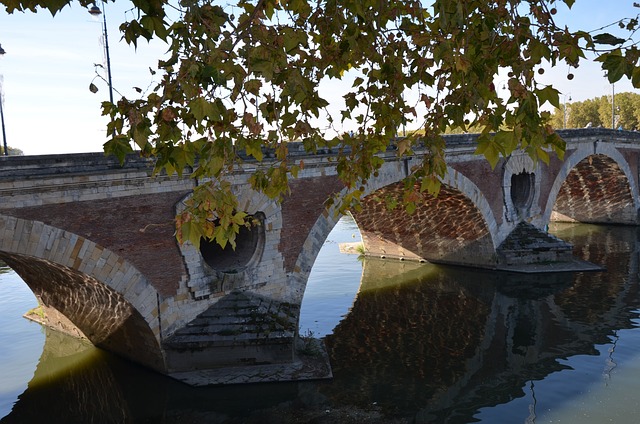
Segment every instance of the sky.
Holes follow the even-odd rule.
[[[52,17],[48,11],[30,12],[8,15],[2,6],[0,13],[0,43],[6,53],[0,60],[0,73],[3,77],[3,90],[6,134],[8,145],[20,149],[27,155],[90,152],[102,151],[102,146],[106,140],[106,118],[101,116],[101,102],[109,99],[108,84],[96,76],[94,64],[105,64],[102,36],[102,19],[96,20],[81,6],[74,4]],[[126,11],[130,4],[127,0],[105,5],[113,87],[130,99],[138,96],[133,87],[147,88],[152,80],[148,67],[156,67],[157,60],[168,48],[161,40],[150,45],[144,40],[138,44],[137,50],[120,40],[119,23],[132,16]],[[94,94],[88,88],[92,81],[100,90]],[[120,98],[114,91],[114,99]]]
[[[10,15],[0,6],[0,44],[7,53],[0,59],[5,127],[8,145],[20,149],[27,155],[90,152],[102,151],[102,146],[106,139],[106,118],[101,116],[100,104],[109,98],[107,83],[96,77],[94,63],[105,64],[102,40],[102,20],[95,20],[86,9],[73,3],[53,17],[48,11],[19,13]],[[114,88],[130,99],[138,96],[133,87],[147,88],[153,80],[149,72],[166,50],[166,45],[159,40],[149,44],[143,40],[139,42],[137,50],[123,42],[118,27],[121,22],[132,17],[128,0],[105,4],[113,83]],[[583,64],[577,69],[569,69],[565,64],[553,69],[547,69],[540,82],[553,85],[562,92],[561,101],[580,101],[612,93],[612,88],[598,64]],[[558,6],[557,23],[574,28],[594,30],[621,18],[638,15],[640,9],[632,7],[633,0],[576,0],[571,12],[564,6]],[[615,92],[639,92],[627,80],[615,84]],[[100,90],[94,94],[88,88],[92,81]],[[566,79],[569,72],[576,74],[573,80]]]

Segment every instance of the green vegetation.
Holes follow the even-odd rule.
[[[393,143],[399,156],[411,155],[419,138],[428,151],[405,184],[404,206],[411,211],[420,197],[416,190],[437,193],[446,167],[442,134],[448,131],[480,131],[476,151],[495,166],[500,157],[522,148],[535,160],[548,161],[550,152],[562,156],[565,145],[548,123],[549,115],[540,109],[545,102],[560,108],[559,93],[554,87],[541,84],[535,79],[549,66],[577,67],[589,51],[596,56],[611,83],[625,77],[640,87],[640,52],[633,37],[639,25],[635,16],[594,32],[568,29],[554,20],[559,7],[571,7],[576,0],[251,0],[222,2],[202,0],[131,0],[132,12],[121,26],[123,39],[132,44],[155,38],[167,41],[168,53],[151,72],[161,81],[142,97],[103,103],[103,113],[110,118],[106,134],[113,134],[104,146],[107,153],[123,158],[136,144],[142,155],[156,158],[157,172],[181,173],[198,163],[193,177],[212,181],[198,186],[183,213],[176,218],[178,240],[198,244],[202,237],[235,246],[235,238],[248,215],[239,209],[228,178],[245,155],[262,162],[267,148],[276,157],[252,174],[251,187],[277,200],[288,194],[289,180],[305,167],[303,162],[289,160],[287,141],[300,140],[309,153],[328,146],[338,152],[335,162],[338,175],[349,191],[337,201],[342,211],[358,207],[363,188],[384,162],[377,156]],[[1,0],[9,13],[44,8],[54,14],[71,2],[90,7],[92,0]],[[508,73],[508,99],[498,96],[494,81],[499,71]],[[422,129],[398,140],[395,136],[405,127]],[[337,93],[323,85],[338,80],[343,92]]]
[[[10,156],[20,156],[24,155],[23,151],[20,149],[9,146],[7,148],[9,157]],[[4,148],[1,144],[0,146],[0,156],[3,155],[4,155]]]
[[[640,94],[626,92],[615,94],[615,104],[612,106],[612,95],[606,95],[594,99],[590,99],[580,102],[566,103],[566,128],[583,128],[589,126],[611,128],[613,123],[613,128],[621,128],[627,130],[636,130],[640,129]],[[551,125],[558,130],[564,127],[564,104],[555,109],[551,118]],[[615,116],[612,121],[612,111],[615,110]]]
[[[310,330],[307,330],[304,334],[300,333],[297,341],[296,352],[301,355],[312,357],[317,357],[321,355],[324,349],[321,346],[322,341],[314,337],[314,333]]]
[[[44,309],[41,305],[36,306],[38,307],[33,308],[26,312],[23,316],[30,320],[52,328],[49,323],[46,316]]]

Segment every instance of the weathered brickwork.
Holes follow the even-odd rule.
[[[283,253],[285,269],[289,272],[294,271],[294,266],[302,250],[302,246],[319,216],[326,210],[324,203],[332,194],[340,192],[345,186],[335,176],[322,176],[311,179],[294,180],[291,184],[291,194],[282,202],[283,220],[290,224],[283,228],[279,249]]]
[[[454,162],[450,164],[451,168],[460,174],[465,176],[466,179],[473,182],[478,189],[483,195],[491,209],[491,215],[495,218],[497,226],[502,224],[503,216],[504,201],[501,189],[495,190],[502,186],[502,172],[494,172],[488,162],[480,157],[474,156],[470,160],[460,163]],[[503,169],[503,160],[496,167],[496,169]]]
[[[385,202],[391,200],[401,204],[403,183],[398,183],[380,190],[364,198],[362,204],[363,208],[362,212],[354,213],[354,217],[360,229],[367,254],[382,257],[456,263],[460,260],[468,264],[475,263],[486,263],[491,260],[494,251],[488,229],[482,215],[469,199],[459,191],[446,186],[442,187],[437,197],[424,193],[414,213],[408,214],[399,209],[389,210]]]
[[[44,304],[59,311],[69,318],[93,342],[156,369],[163,370],[161,355],[157,350],[157,340],[161,337],[158,323],[157,292],[137,269],[112,251],[105,249],[82,237],[47,225],[41,222],[28,221],[18,218],[0,215],[0,257],[16,270]],[[150,352],[136,352],[144,345]],[[136,340],[136,333],[140,338]]]
[[[93,344],[159,370],[165,369],[156,338],[140,313],[119,293],[112,288],[93,278],[72,268],[67,267],[48,261],[26,256],[0,254],[0,258],[15,270],[29,285],[41,304],[58,311],[74,323]]]
[[[556,201],[563,186],[569,177],[570,173],[584,160],[595,155],[602,155],[615,163],[622,175],[626,177],[633,204],[631,208],[636,212],[639,208],[638,201],[640,197],[638,190],[637,156],[638,142],[633,138],[639,135],[635,132],[600,130],[583,132],[582,130],[574,130],[568,133],[577,132],[582,136],[567,143],[567,149],[561,167],[549,169],[548,178],[553,179],[553,183],[546,197],[546,203],[541,220],[536,222],[539,227],[547,224],[550,220],[558,218],[557,214],[552,215],[556,208]],[[638,218],[632,219],[630,212],[628,216],[630,219],[620,223],[633,224],[638,224]],[[606,166],[612,162],[607,161],[601,162]],[[543,190],[541,196],[546,194]]]
[[[631,194],[629,181],[615,161],[598,153],[583,160],[569,173],[558,194],[554,210],[553,219],[560,221],[564,220],[593,223],[608,223],[635,224],[637,220],[637,212],[634,206],[634,200]]]
[[[65,203],[0,210],[0,213],[28,220],[42,222],[53,227],[64,229],[94,242],[101,246],[119,254],[139,269],[163,296],[174,295],[185,269],[178,245],[174,237],[175,227],[173,220],[175,216],[175,204],[187,193],[181,192],[163,193],[105,199],[98,201],[88,201],[74,202],[72,207]]]

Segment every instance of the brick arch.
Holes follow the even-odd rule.
[[[435,198],[427,193],[423,194],[426,201],[437,202],[445,197],[452,199],[451,194],[455,192],[455,201],[468,215],[456,213],[456,219],[462,221],[472,217],[467,223],[466,234],[456,232],[456,228],[448,226],[442,228],[443,238],[439,239],[441,243],[437,252],[424,257],[403,247],[394,253],[389,253],[384,256],[415,260],[430,260],[437,262],[486,265],[487,259],[491,263],[495,262],[495,249],[498,232],[497,224],[488,201],[477,186],[462,174],[451,167],[447,167],[447,172],[442,179],[443,185],[442,195]],[[327,237],[342,216],[336,205],[332,205],[320,214],[308,234],[303,249],[297,259],[294,272],[289,274],[288,286],[292,288],[292,302],[301,303],[312,266]],[[401,161],[385,162],[379,171],[377,177],[370,180],[365,188],[364,199],[372,199],[373,194],[387,187],[394,187],[397,195],[397,186],[407,176],[412,166],[418,164],[418,159],[406,159]],[[359,229],[363,234],[362,222],[354,212]],[[472,232],[475,236],[474,240],[464,240],[465,236],[471,236]],[[391,214],[402,217],[405,212]],[[384,207],[375,207],[380,213]],[[459,248],[453,256],[455,245]],[[437,227],[429,227],[437,231]],[[487,257],[479,257],[484,253]],[[443,235],[448,231],[448,237]]]
[[[343,215],[339,210],[339,205],[334,203],[327,208],[323,207],[313,211],[313,222],[306,234],[300,250],[296,251],[295,264],[288,272],[288,279],[287,286],[291,288],[290,301],[296,304],[301,304],[311,270],[319,252],[330,233]],[[373,192],[387,185],[395,183],[407,177],[411,166],[418,163],[416,159],[407,158],[397,161],[386,161],[380,168],[376,177],[369,180],[365,188],[365,195]],[[340,197],[349,191],[338,181],[337,175],[326,175],[322,177],[324,188],[329,190],[322,194],[325,201],[327,195],[336,194]]]
[[[0,258],[18,273],[48,311],[61,314],[68,319],[94,344],[149,367],[162,371],[166,368],[159,345],[160,331],[158,317],[158,293],[136,268],[113,252],[83,237],[42,223],[4,215],[0,215]]]
[[[593,149],[583,148],[579,149],[568,158],[557,176],[549,196],[544,217],[546,224],[551,220],[593,223],[611,223],[636,225],[638,221],[638,190],[628,163],[619,151],[612,146],[598,143]]]
[[[389,211],[386,205],[386,199],[392,199],[401,204],[404,183],[400,182],[387,186],[363,198],[362,211],[353,214],[361,232],[367,254],[380,257],[416,260],[425,260],[430,262],[472,265],[490,263],[494,255],[494,248],[489,228],[483,215],[467,195],[458,189],[444,183],[437,197],[423,193],[414,213],[408,214],[401,210]]]
[[[459,172],[448,166],[447,172],[442,180],[442,182],[452,188],[461,192],[473,205],[481,215],[488,229],[492,244],[492,252],[500,244],[498,224],[493,213],[491,206],[485,196],[475,183]]]

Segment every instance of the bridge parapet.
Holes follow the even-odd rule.
[[[0,161],[0,209],[10,209],[85,201],[98,201],[102,199],[189,190],[193,189],[193,182],[186,178],[159,176],[151,178],[153,163],[148,160],[135,156],[129,156],[122,166],[116,158],[97,153],[84,154],[4,157]]]

